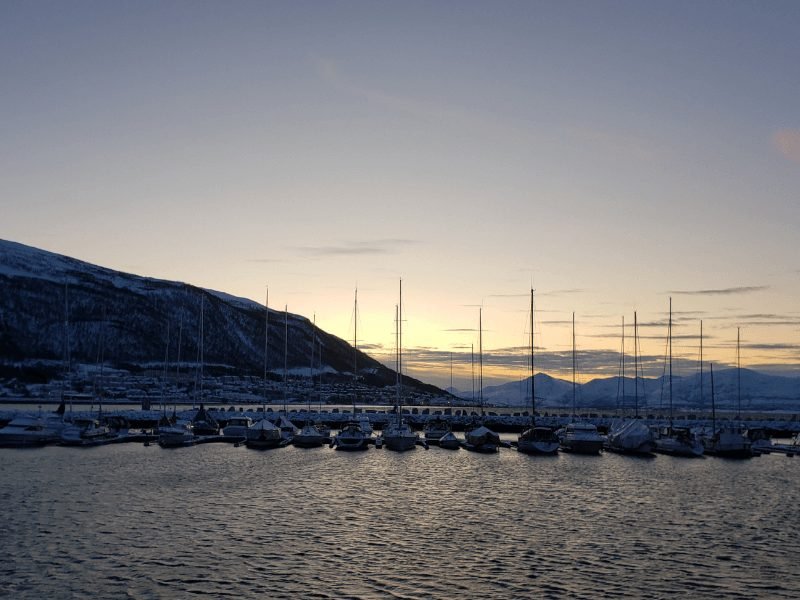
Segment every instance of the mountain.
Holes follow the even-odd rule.
[[[769,375],[744,368],[739,371],[735,369],[724,369],[714,373],[715,401],[717,410],[728,412],[741,410],[800,410],[800,378]],[[576,385],[575,402],[577,410],[583,411],[589,408],[635,410],[635,383],[633,378],[625,377],[624,401],[620,377],[610,377]],[[710,377],[707,371],[703,377],[702,388],[699,374],[683,377],[673,376],[673,405],[675,409],[711,411],[711,386]],[[572,382],[553,378],[543,373],[536,373],[535,378],[537,409],[560,409],[569,413],[572,409]],[[488,404],[507,406],[529,406],[530,378],[522,380],[484,388],[484,401]],[[638,402],[640,410],[669,410],[669,393],[668,380],[664,377],[639,379]],[[471,392],[459,392],[453,389],[454,394],[466,399],[471,397]],[[739,378],[741,382],[741,396],[739,392]]]
[[[264,375],[265,308],[254,301],[182,283],[127,274],[10,241],[0,240],[0,378],[43,381],[75,371],[76,364],[95,365],[101,360],[110,368],[136,373],[160,371],[166,362],[189,371],[199,363],[201,314],[203,314],[203,372],[208,375]],[[288,317],[288,367],[292,372],[309,373],[312,339],[320,339],[326,380],[352,381],[354,349],[348,342],[314,327],[307,317],[289,313]],[[279,374],[283,373],[285,334],[283,311],[269,310],[269,371]],[[395,385],[396,373],[359,350],[358,357],[359,375],[366,385],[378,387]],[[409,377],[403,383],[414,392],[442,395],[442,390]]]

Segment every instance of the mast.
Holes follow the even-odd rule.
[[[199,371],[200,379],[200,404],[204,403],[203,402],[204,376],[204,302],[205,296],[202,294],[201,299],[200,334],[200,342],[199,346],[200,356],[200,367]]]
[[[354,367],[353,378],[354,388],[352,402],[353,400],[353,419],[355,420],[356,407],[357,385],[358,385],[357,378],[357,334],[358,305],[357,298],[357,288],[356,286],[354,300],[354,314],[353,318],[354,322],[354,341],[353,345],[354,349],[354,357],[353,361]]]
[[[635,375],[634,379],[635,385],[635,418],[638,418],[638,379],[639,375],[638,352],[638,324],[637,313],[635,310],[634,315],[634,359]]]
[[[713,363],[710,364],[711,382],[711,387],[712,409],[712,435],[716,433],[716,427],[715,404],[714,384],[713,373]]]
[[[402,277],[399,283],[399,295],[398,318],[398,380],[399,384],[398,389],[398,401],[399,405],[398,414],[398,425],[402,419]]]
[[[625,408],[625,325],[624,314],[622,317],[622,346],[621,361],[622,379],[621,383],[622,387],[622,405],[623,411]]]
[[[669,427],[670,434],[672,433],[673,423],[673,410],[672,377],[672,304],[672,300],[670,296],[669,303],[669,311],[668,334],[669,360],[669,408],[670,412]]]
[[[740,419],[741,407],[741,375],[740,352],[740,329],[741,328],[737,327],[737,353],[736,351],[737,362],[737,420]]]
[[[473,407],[475,402],[475,384],[474,361],[474,343],[471,343],[471,373],[472,395],[472,401]]]
[[[485,416],[484,415],[483,398],[483,374],[482,369],[483,365],[482,356],[482,307],[479,307],[479,396],[481,412],[481,417]]]
[[[700,324],[700,404],[702,409],[704,404],[703,385],[703,334],[703,323],[701,319]]]
[[[100,368],[99,381],[97,387],[97,393],[99,405],[98,416],[98,420],[102,419],[103,382],[104,368],[105,337],[106,321],[107,317],[105,303],[103,309],[103,319],[101,329],[99,358]],[[167,334],[167,342],[169,345],[169,323],[168,321]],[[166,377],[166,366],[165,368],[165,379]]]
[[[267,360],[269,357],[269,286],[267,286],[267,296],[264,302],[264,407],[264,415],[267,415]]]
[[[534,291],[531,287],[530,310],[530,368],[531,390],[531,407],[532,411],[531,418],[531,422],[532,426],[535,426],[535,384],[534,361]]]
[[[287,399],[288,377],[288,305],[285,305],[285,355],[284,362],[283,385],[283,407],[284,415],[288,415],[287,410]]]
[[[395,358],[396,376],[396,394],[395,409],[399,411],[400,397],[400,373],[399,350],[399,306],[395,305],[395,338],[396,354]]]
[[[573,417],[577,416],[576,415],[576,355],[575,332],[575,314],[573,311],[572,316],[572,390],[573,412]]]
[[[313,371],[314,367],[315,347],[314,341],[315,333],[315,312],[313,316],[311,336],[311,355],[309,375],[310,389],[307,400],[307,409],[309,416],[311,411],[311,396],[313,395],[314,387],[314,378]]]

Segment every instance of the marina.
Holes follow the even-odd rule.
[[[66,412],[63,417],[55,412],[32,411],[30,407],[0,410],[0,447],[36,447],[50,445],[87,447],[134,442],[149,443],[156,442],[165,448],[214,443],[226,443],[262,449],[279,448],[294,445],[314,448],[327,447],[343,450],[362,450],[385,447],[385,434],[396,422],[396,410],[388,407],[336,408],[332,410],[284,409],[270,406],[243,408],[190,408],[168,412],[105,409],[102,425],[93,411],[78,410]],[[545,414],[536,417],[536,443],[543,446],[534,452],[528,438],[531,420],[528,412],[479,412],[465,409],[437,409],[430,407],[403,410],[403,420],[413,441],[403,448],[438,446],[444,437],[446,448],[460,447],[490,454],[505,447],[534,455],[561,452],[597,454],[604,450],[633,455],[650,455],[653,447],[637,443],[669,428],[669,417],[629,419],[607,414],[559,415]],[[673,434],[692,438],[701,448],[696,454],[662,447],[659,453],[677,456],[703,456],[702,446],[735,429],[753,438],[747,442],[747,452],[708,452],[722,457],[745,458],[773,453],[791,457],[800,452],[800,422],[795,415],[750,416],[718,422],[712,415],[693,415],[692,419],[682,418],[680,427],[672,427]],[[216,427],[199,432],[194,425],[199,419],[204,423],[213,422]],[[78,425],[91,428],[91,436],[77,431]],[[630,446],[619,443],[625,435]],[[670,437],[657,437],[662,443]]]

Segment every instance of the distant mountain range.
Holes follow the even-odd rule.
[[[781,410],[800,411],[800,378],[768,375],[748,369],[723,369],[714,373],[714,403],[717,410],[727,412],[741,410]],[[666,378],[638,378],[638,397],[634,379],[626,377],[623,391],[621,377],[612,377],[590,381],[575,387],[575,406],[581,411],[591,408],[634,410],[638,398],[639,411],[669,409],[669,384]],[[674,408],[710,411],[712,405],[710,376],[706,373],[701,384],[699,373],[688,377],[673,377],[672,398]],[[536,409],[561,409],[571,412],[573,405],[573,387],[571,382],[554,378],[539,372],[535,377]],[[530,378],[522,380],[484,388],[484,400],[488,405],[521,406],[530,405]],[[472,392],[450,391],[461,398],[471,398]]]
[[[265,306],[246,299],[185,284],[123,273],[10,241],[0,240],[0,376],[40,381],[63,376],[69,365],[107,363],[109,367],[135,372],[159,370],[165,363],[186,365],[187,370],[200,362],[202,312],[202,346],[204,373],[211,375],[264,375]],[[307,373],[311,362],[312,340],[319,340],[326,380],[353,381],[354,349],[349,343],[316,327],[306,317],[269,310],[269,372],[281,375],[284,367],[285,318],[288,322],[288,369]],[[378,387],[395,385],[396,373],[365,353],[358,351],[358,373],[364,384]],[[404,376],[404,384],[413,390],[439,395],[444,393],[438,388]]]

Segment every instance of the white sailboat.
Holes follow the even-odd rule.
[[[594,424],[587,422],[573,421],[565,426],[560,437],[560,447],[563,451],[582,454],[599,454],[605,444],[605,439],[598,431]],[[576,418],[576,366],[575,321],[574,311],[572,317],[572,387],[573,409],[573,418]]]
[[[638,323],[637,314],[635,311],[634,316],[634,367],[635,371],[634,378],[635,387],[634,402],[634,416],[614,425],[609,432],[606,439],[606,449],[617,453],[644,456],[651,456],[655,446],[654,436],[650,428],[639,419],[638,410],[638,386],[639,376],[638,353]],[[623,335],[621,361],[623,405],[625,396],[624,390],[625,374],[624,329],[624,317],[623,320]]]
[[[414,449],[419,439],[418,433],[414,432],[409,423],[403,418],[402,409],[402,280],[400,280],[400,302],[396,310],[397,366],[395,417],[390,419],[382,433],[382,441],[388,450],[403,451]]]
[[[353,418],[348,422],[344,426],[331,442],[331,446],[338,450],[364,450],[368,449],[372,434],[371,427],[366,419],[356,419],[356,405],[358,386],[358,379],[357,358],[358,354],[357,337],[358,304],[357,297],[357,288],[354,297],[354,314],[353,318],[354,324],[354,356],[353,363],[354,367],[353,378]]]
[[[293,443],[295,446],[309,448],[316,447],[320,447],[325,443],[329,442],[328,436],[322,434],[320,430],[310,417],[311,409],[311,398],[314,386],[314,376],[313,369],[314,365],[315,335],[315,314],[312,325],[311,358],[309,372],[310,389],[307,396],[307,419],[300,431],[295,434],[293,438]]]
[[[531,288],[530,311],[530,355],[529,359],[531,390],[531,427],[519,434],[517,445],[518,451],[528,454],[545,455],[552,455],[557,454],[560,443],[552,428],[536,425],[534,362],[534,290]]]
[[[658,453],[693,458],[702,457],[704,452],[703,444],[695,433],[687,428],[674,428],[673,423],[672,364],[672,303],[670,299],[668,334],[669,360],[669,406],[670,416],[668,428],[662,430],[656,438],[654,451]]]
[[[267,449],[279,447],[283,444],[283,440],[280,429],[274,424],[266,418],[267,388],[268,359],[269,355],[269,317],[268,288],[267,290],[265,304],[265,347],[264,358],[262,418],[247,428],[245,432],[245,443],[248,448],[257,449]]]
[[[713,363],[710,367],[712,404],[712,432],[710,436],[703,438],[704,452],[709,455],[728,458],[749,458],[753,457],[752,443],[743,430],[732,423],[724,423],[717,428],[716,417],[713,369]]]
[[[464,448],[471,451],[485,453],[494,453],[498,451],[500,443],[500,438],[498,434],[487,427],[483,422],[485,415],[483,401],[482,355],[482,306],[479,310],[479,399],[481,415],[480,419],[465,429],[465,441],[463,445]]]

